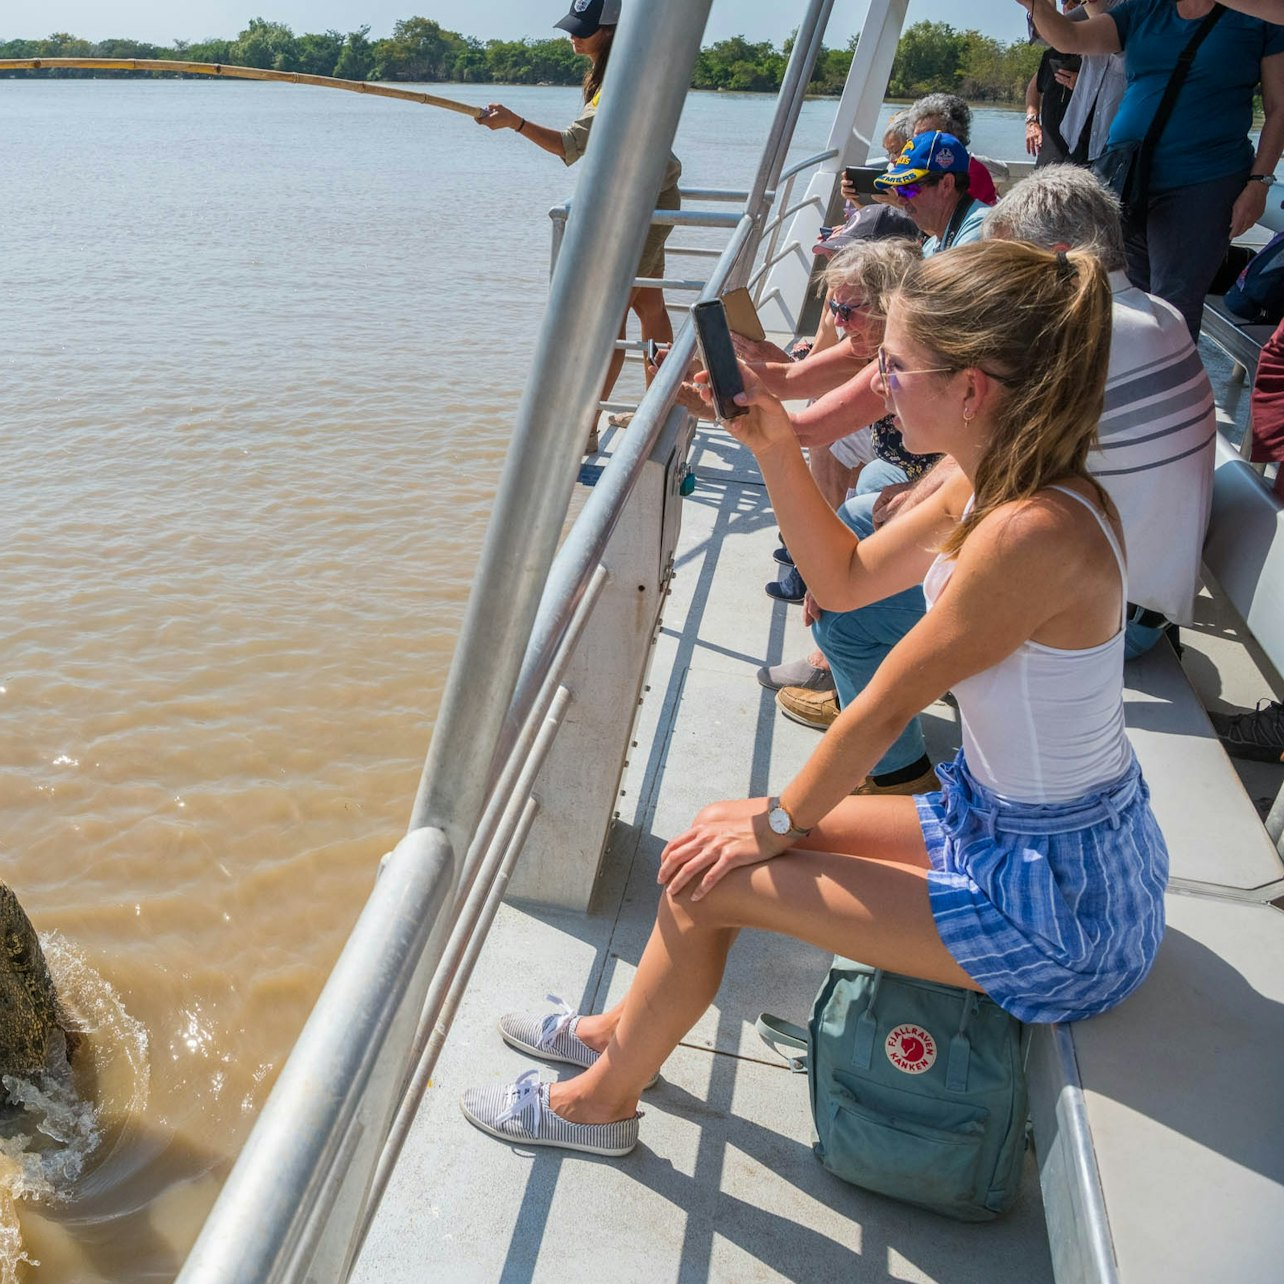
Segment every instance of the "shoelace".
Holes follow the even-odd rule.
[[[548,1049],[557,1038],[569,1032],[570,1026],[578,1014],[556,995],[546,995],[546,1001],[555,1005],[558,1010],[544,1018],[540,1028],[539,1043],[540,1048]]]
[[[539,1134],[543,1108],[539,1069],[533,1068],[520,1075],[516,1082],[508,1086],[505,1106],[496,1117],[496,1123],[501,1124],[524,1115],[529,1108],[534,1107],[534,1114],[530,1130],[534,1136]]]

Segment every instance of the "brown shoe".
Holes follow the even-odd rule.
[[[803,687],[787,686],[778,690],[775,701],[783,715],[793,721],[822,731],[828,728],[838,716],[839,708],[835,690],[815,690]]]
[[[900,796],[923,794],[937,791],[942,787],[934,769],[930,769],[918,777],[895,785],[881,786],[875,783],[872,778],[867,776],[862,784],[852,791],[852,795],[875,796],[873,795]]]

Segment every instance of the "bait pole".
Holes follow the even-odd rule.
[[[186,73],[253,80],[286,82],[400,99],[464,114],[476,120],[485,115],[485,109],[439,96],[362,81],[233,65],[171,60],[51,57],[27,59],[0,59],[0,72],[16,70],[43,70],[65,68]]]

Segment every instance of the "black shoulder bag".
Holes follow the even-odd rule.
[[[1125,216],[1131,211],[1142,212],[1149,192],[1152,160],[1156,146],[1168,122],[1182,87],[1200,46],[1225,11],[1224,5],[1216,3],[1179,56],[1147,133],[1142,141],[1131,140],[1108,148],[1092,166],[1092,170],[1105,186],[1118,197]]]

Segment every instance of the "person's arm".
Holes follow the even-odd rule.
[[[944,456],[938,463],[916,481],[884,488],[874,506],[870,517],[877,529],[896,516],[908,513],[936,493],[939,488],[958,474],[959,466],[951,456]]]
[[[911,718],[961,681],[1000,662],[1033,636],[1048,619],[1065,609],[1075,583],[1074,559],[1065,559],[1065,526],[1036,519],[1031,522],[1020,511],[993,515],[972,532],[960,553],[950,581],[934,606],[890,652],[864,689],[845,707],[802,768],[780,794],[781,803],[799,828],[813,828],[849,795],[852,781],[867,775]],[[687,886],[698,899],[732,869],[780,856],[794,843],[768,829],[766,799],[716,804],[702,810],[691,827],[668,844],[661,856],[660,879],[674,896]],[[953,493],[954,503],[963,503],[971,486],[960,476],[939,494]],[[881,532],[861,544],[869,547],[886,536]]]
[[[562,131],[539,125],[522,117],[498,103],[490,103],[482,115],[477,118],[477,123],[493,130],[512,129],[543,150],[565,160],[565,146]]]
[[[1272,175],[1284,150],[1284,52],[1265,57],[1261,64],[1261,83],[1264,111],[1264,121],[1252,170],[1253,175]],[[1241,235],[1262,218],[1270,191],[1265,184],[1249,180],[1232,208],[1230,235],[1232,239]]]
[[[1057,10],[1052,0],[1017,0],[1031,15],[1036,31],[1054,49],[1061,53],[1102,54],[1119,53],[1122,49],[1116,24],[1107,13],[1079,22],[1072,21]]]
[[[877,362],[869,362],[853,377],[839,387],[820,397],[812,404],[792,414],[791,420],[799,442],[805,446],[827,445],[857,428],[875,422],[889,412],[884,399],[873,387],[877,372]]]
[[[802,361],[755,363],[752,368],[768,391],[777,398],[787,400],[822,397],[840,387],[864,370],[868,362],[854,353],[850,341],[845,339],[836,345],[811,354]]]
[[[933,558],[933,550],[961,512],[966,493],[954,513],[929,500],[911,518],[865,540],[859,540],[826,502],[809,470],[787,414],[780,402],[770,395],[749,369],[742,366],[749,414],[726,421],[725,428],[753,452],[768,488],[776,521],[797,567],[821,609],[846,611],[879,600],[920,582]]]
[[[1027,87],[1025,97],[1026,114],[1025,121],[1025,143],[1027,154],[1037,156],[1042,146],[1042,132],[1040,117],[1042,95],[1038,88],[1038,77],[1037,72],[1031,77]]]

